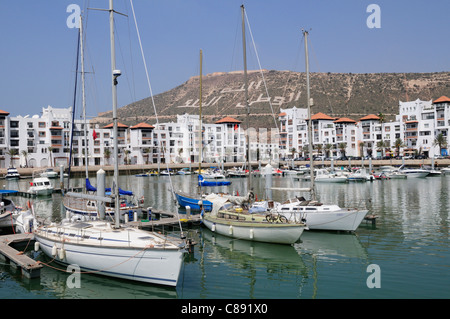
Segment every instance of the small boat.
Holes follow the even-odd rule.
[[[385,173],[388,178],[391,179],[406,179],[407,177],[407,175],[401,172],[397,171],[393,171],[391,172],[387,172]]]
[[[198,182],[199,186],[227,186],[231,184],[231,182],[229,181],[219,179],[211,180],[206,180],[202,177],[204,176],[200,174],[198,176]]]
[[[11,227],[13,227],[17,225],[16,221],[19,215],[24,212],[29,211],[29,208],[24,210],[20,207],[16,206],[12,200],[5,198],[1,197],[0,202],[0,228]]]
[[[204,198],[204,196],[200,195],[201,194],[196,195],[184,193],[185,192],[177,191],[179,192],[175,192],[175,196],[180,207],[185,208],[185,210],[188,205],[192,211],[200,211],[201,207],[200,207],[199,203],[202,202],[204,211],[208,212],[212,210],[212,203]]]
[[[168,170],[164,170],[160,172],[160,176],[167,176],[175,174],[171,171],[169,170]]]
[[[348,177],[348,181],[359,182],[364,182],[369,180],[370,179],[370,175],[368,174],[367,173],[365,169],[358,169],[354,172],[349,174]]]
[[[319,182],[338,183],[343,183],[347,182],[347,176],[346,176],[342,174],[337,174],[333,172],[330,172],[326,169],[317,169],[315,172],[315,182]]]
[[[441,171],[444,175],[449,174],[450,174],[450,167],[444,167],[446,168],[442,168]]]
[[[7,175],[6,173],[5,178],[11,180],[15,179],[19,179],[20,178],[20,174],[16,168],[12,167],[11,167],[7,169]]]
[[[42,177],[52,178],[56,178],[58,177],[58,173],[56,172],[51,168],[47,168],[47,169],[39,175]]]
[[[227,176],[230,177],[247,177],[249,173],[248,171],[241,168],[238,168],[234,167],[232,168],[227,170]]]
[[[191,175],[191,170],[190,172],[189,168],[184,168],[180,169],[177,173],[179,175]]]
[[[158,171],[150,171],[148,174],[151,176],[159,176],[159,175]]]
[[[430,171],[424,169],[418,168],[404,168],[402,165],[399,170],[401,172],[407,175],[408,178],[423,178],[429,175],[430,173]]]
[[[54,188],[49,178],[45,177],[37,177],[39,178],[34,178],[32,182],[30,182],[30,186],[28,190],[28,193],[35,195],[42,196],[47,196],[52,194]]]
[[[290,221],[277,214],[265,213],[251,213],[243,205],[233,201],[231,197],[222,197],[215,194],[210,194],[205,198],[214,204],[211,212],[206,212],[202,214],[202,220],[204,225],[213,232],[225,236],[243,240],[290,245],[298,242],[306,226],[303,222],[296,222]]]

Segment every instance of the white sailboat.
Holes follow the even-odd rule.
[[[354,231],[360,224],[368,212],[367,210],[361,210],[354,208],[342,208],[337,205],[331,204],[324,204],[317,201],[316,198],[314,178],[310,178],[310,188],[311,200],[305,200],[303,197],[291,199],[278,206],[274,211],[284,216],[290,220],[300,220],[305,219],[308,229],[315,230],[333,230]],[[307,43],[308,31],[303,31],[305,39],[305,59],[306,69],[307,91],[308,117],[310,122],[308,126],[309,153],[312,154],[312,135],[311,106],[309,80],[308,41]],[[314,163],[311,156],[310,163],[310,175],[314,177]]]
[[[80,21],[80,41],[81,65],[82,95],[83,115],[84,123],[83,127],[84,131],[84,144],[85,172],[85,192],[91,194],[95,194],[97,191],[96,187],[92,186],[89,180],[89,176],[88,169],[89,163],[87,133],[88,124],[86,120],[86,106],[85,83],[84,58],[83,30],[82,21]],[[97,216],[97,201],[77,196],[72,196],[73,193],[68,193],[64,194],[63,203],[64,209],[72,214],[89,218]],[[142,214],[142,210],[143,198],[137,199],[131,191],[126,191],[119,189],[119,194],[121,197],[119,201],[120,207],[119,211],[121,218],[125,219],[125,215],[131,211],[132,216],[138,216]],[[113,217],[115,213],[115,202],[110,203],[106,203],[107,216]]]
[[[251,174],[249,174],[247,181],[248,195],[244,197],[223,196],[212,194],[205,198],[209,203],[213,203],[211,212],[203,212],[202,217],[203,224],[213,232],[233,238],[253,241],[284,244],[293,244],[299,240],[305,228],[305,224],[300,221],[289,221],[277,214],[257,213],[250,213],[249,208],[254,200],[254,196],[250,189],[251,181]],[[247,109],[247,131],[249,127],[249,115],[247,75],[246,58],[245,25],[244,18],[245,10],[243,5],[241,6],[242,16],[242,26],[244,61],[244,76],[245,98]],[[247,155],[247,167],[250,168],[248,154]],[[248,133],[247,135],[247,148],[249,148]]]
[[[115,160],[113,198],[103,196],[104,180],[99,179],[99,195],[80,194],[80,196],[93,200],[109,202],[115,200],[115,220],[114,225],[103,220],[104,213],[100,205],[99,210],[100,220],[84,222],[67,219],[58,224],[53,224],[36,228],[34,232],[36,239],[44,253],[57,262],[66,265],[76,264],[85,272],[161,285],[176,286],[181,268],[184,252],[184,241],[176,239],[171,239],[155,232],[150,232],[120,224],[118,209],[119,209],[118,168],[118,151],[117,138],[114,138],[114,154]],[[113,111],[114,125],[114,136],[117,136],[117,79],[120,74],[115,65],[114,22],[113,0],[109,0],[110,25]]]

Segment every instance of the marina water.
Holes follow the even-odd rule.
[[[190,227],[189,232],[197,242],[193,253],[186,256],[178,285],[174,288],[160,287],[95,275],[81,274],[81,288],[68,288],[67,281],[70,274],[54,268],[44,267],[38,279],[26,279],[5,264],[0,264],[0,299],[65,299],[78,298],[115,299],[158,299],[287,299],[372,298],[450,298],[450,251],[449,247],[450,175],[446,176],[365,182],[320,184],[316,185],[319,198],[323,203],[335,203],[341,206],[367,207],[370,213],[378,216],[375,224],[363,222],[354,234],[344,233],[304,231],[301,242],[292,246],[248,242],[215,235],[201,225]],[[174,212],[176,206],[169,187],[189,191],[195,188],[197,175],[173,176],[171,184],[168,177],[140,177],[130,174],[119,178],[121,189],[133,190],[138,197],[145,196],[145,206]],[[31,199],[37,215],[52,220],[59,220],[64,216],[61,194],[54,194],[50,197],[36,198]],[[290,176],[281,177],[273,176],[272,186],[289,188],[308,187],[307,183]],[[232,186],[215,188],[214,191],[238,192],[242,195],[247,192],[245,178],[232,179]],[[266,177],[252,178],[252,186],[259,199],[266,198]],[[30,182],[26,179],[17,181],[2,180],[3,188],[26,191]],[[293,190],[287,191],[274,190],[267,192],[274,200],[281,201],[301,194]],[[28,254],[39,260],[49,260],[40,252],[35,252],[29,249]],[[16,204],[25,206],[28,198],[12,197]],[[73,179],[72,186],[81,186],[85,179]],[[378,287],[371,285],[372,278],[376,272]],[[112,177],[108,176],[106,181],[112,183]],[[95,176],[90,180],[95,186]]]

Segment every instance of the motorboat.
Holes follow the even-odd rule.
[[[182,168],[184,169],[180,169],[177,173],[179,175],[191,175],[191,170],[190,172],[189,168]]]
[[[58,177],[58,173],[56,172],[51,168],[47,168],[47,169],[39,175],[42,177],[52,178],[56,178]]]
[[[348,181],[357,182],[365,182],[369,180],[370,180],[370,176],[363,167],[362,169],[358,169],[348,175]]]
[[[5,176],[5,179],[13,180],[14,179],[18,179],[20,178],[20,174],[17,169],[18,168],[11,167],[9,168],[7,168],[7,172]]]
[[[343,183],[347,182],[347,176],[346,176],[342,174],[338,174],[334,172],[330,172],[326,169],[317,169],[315,172],[315,182],[320,182],[320,183],[324,182],[331,183]]]
[[[227,172],[227,176],[230,177],[247,177],[249,173],[248,170],[244,170],[243,168],[239,168],[233,167],[235,168],[228,169]]]
[[[54,188],[49,178],[45,177],[38,177],[33,179],[28,190],[28,193],[35,195],[42,196],[47,196],[52,194]]]
[[[401,166],[399,170],[401,172],[405,174],[409,178],[423,178],[429,175],[430,173],[430,171],[420,168],[406,168],[403,166]]]

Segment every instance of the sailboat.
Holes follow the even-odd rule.
[[[198,211],[204,210],[205,211],[212,211],[212,203],[205,199],[205,195],[202,194],[201,187],[210,186],[227,186],[231,184],[231,182],[224,180],[206,180],[203,175],[202,166],[202,153],[203,149],[202,126],[203,128],[202,119],[202,55],[203,57],[202,50],[200,50],[200,78],[199,109],[199,149],[198,190],[197,194],[186,193],[181,191],[174,192],[176,200],[181,207],[185,208],[188,206],[191,210]]]
[[[81,18],[80,19],[80,42],[82,91],[83,116],[84,120],[84,138],[85,174],[85,189],[86,193],[93,194],[97,192],[96,187],[92,186],[89,179],[88,168],[88,146],[87,135],[86,109],[85,86],[84,58],[83,29]],[[63,204],[66,211],[79,216],[92,217],[97,217],[97,201],[86,198],[81,198],[78,196],[71,196],[72,193],[64,193]],[[143,198],[137,200],[131,191],[126,191],[119,189],[120,201],[120,216],[123,216],[131,211],[132,217],[136,213],[138,216],[142,214],[142,210]],[[106,203],[107,216],[113,217],[115,210],[114,203]],[[110,192],[110,189],[105,189],[109,192]],[[70,180],[69,176],[68,183]]]
[[[118,160],[118,147],[117,138],[114,138],[114,156],[115,160],[113,198],[104,196],[104,191],[99,186],[98,195],[79,194],[90,199],[105,202],[115,201],[115,219],[114,224],[104,221],[104,211],[101,204],[99,210],[99,220],[84,221],[65,219],[59,224],[44,225],[34,230],[35,239],[39,244],[41,250],[54,261],[66,265],[78,265],[84,272],[167,286],[176,286],[182,265],[183,256],[185,251],[184,241],[180,239],[172,239],[155,232],[151,232],[121,224],[119,218]],[[114,136],[117,136],[117,79],[121,73],[115,67],[114,20],[113,0],[109,0],[111,46],[112,92],[114,127]],[[102,180],[100,177],[99,184],[104,184],[104,174]]]
[[[284,244],[293,244],[299,241],[302,234],[305,228],[305,224],[300,221],[289,221],[279,214],[251,213],[249,209],[255,197],[250,188],[251,184],[251,174],[249,174],[247,181],[248,195],[244,197],[238,196],[223,196],[215,194],[211,194],[206,197],[207,201],[212,202],[212,211],[202,213],[202,220],[204,225],[213,232],[233,238],[261,242]],[[242,24],[244,67],[244,76],[245,98],[247,109],[247,132],[249,128],[249,112],[248,95],[245,34],[245,23],[244,19],[245,11],[243,4],[241,7],[242,17]],[[249,138],[247,133],[247,167],[250,168],[249,161]]]
[[[342,208],[334,204],[324,204],[317,201],[315,189],[314,178],[310,178],[310,188],[311,200],[306,200],[302,197],[297,197],[289,200],[276,207],[274,211],[282,215],[291,220],[305,219],[308,229],[312,230],[355,231],[358,227],[368,212],[367,210],[361,210],[354,208]],[[309,123],[308,128],[309,153],[312,154],[312,144],[313,139],[312,134],[311,105],[309,79],[308,43],[308,31],[303,31],[305,42],[305,54],[307,89],[307,99]],[[310,175],[314,177],[314,162],[311,155],[310,164]]]

